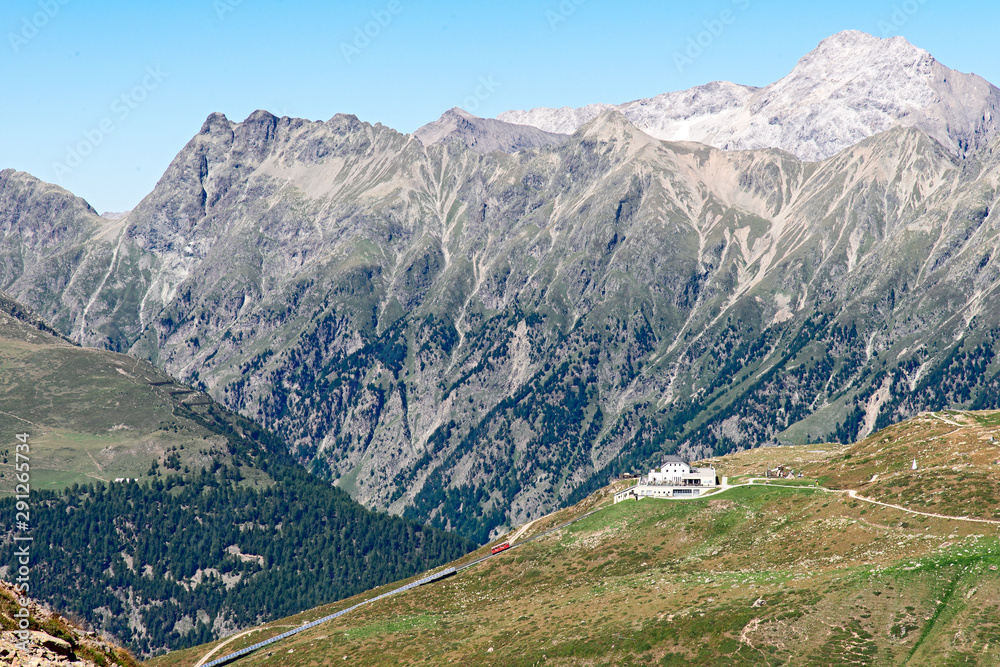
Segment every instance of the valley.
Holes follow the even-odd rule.
[[[239,124],[215,114],[176,159],[155,191],[124,219],[101,220],[81,202],[25,176],[4,172],[15,201],[51,198],[61,202],[62,223],[37,222],[61,237],[37,250],[16,230],[2,244],[24,262],[0,282],[64,334],[86,345],[131,352],[280,435],[299,461],[364,504],[461,533],[481,543],[516,525],[584,497],[614,476],[667,450],[699,457],[764,444],[835,440],[847,443],[925,409],[998,407],[998,319],[989,304],[1000,284],[996,206],[1000,168],[993,146],[961,159],[916,129],[897,128],[869,138],[823,162],[807,163],[775,150],[725,152],[695,144],[660,142],[611,110],[557,146],[483,155],[454,142],[424,146],[405,135],[345,115],[317,124],[258,112]],[[45,281],[58,274],[63,288],[48,289]]]
[[[0,366],[4,390],[0,395],[0,423],[11,439],[0,448],[0,514],[3,518],[5,544],[14,545],[16,505],[28,495],[31,538],[30,594],[100,636],[112,637],[140,657],[195,644],[328,601],[333,601],[463,555],[475,546],[462,538],[397,517],[369,511],[298,465],[275,435],[217,405],[204,394],[174,381],[145,362],[108,351],[82,348],[57,335],[21,304],[0,299]],[[23,433],[30,447],[30,473],[23,472],[25,458],[15,459],[15,433]],[[0,562],[0,577],[13,581],[17,561]],[[27,474],[30,494],[12,494]]]

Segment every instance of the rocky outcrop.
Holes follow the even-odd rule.
[[[29,600],[28,611],[30,619],[30,627],[25,637],[19,632],[8,630],[0,631],[0,664],[16,667],[60,667],[72,665],[83,667],[137,667],[138,663],[128,652],[91,632],[82,630],[34,600]],[[19,595],[8,582],[0,580],[0,623],[4,627],[17,627],[17,620],[14,615],[20,612]]]

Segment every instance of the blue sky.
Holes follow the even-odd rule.
[[[130,209],[150,191],[169,163],[213,110],[239,121],[260,107],[276,114],[324,120],[341,111],[409,133],[455,105],[486,117],[510,109],[627,101],[720,79],[761,86],[782,77],[824,37],[845,29],[858,29],[880,36],[902,35],[949,67],[978,74],[1000,86],[1000,51],[996,49],[1000,3],[924,0],[809,2],[750,0],[714,0],[700,3],[609,0],[490,1],[475,3],[404,0],[343,1],[181,0],[160,3],[90,0],[5,0],[0,10],[0,168],[14,167],[69,189],[101,211]],[[698,56],[678,66],[677,58],[702,31],[715,30]]]

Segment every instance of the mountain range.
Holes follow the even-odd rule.
[[[529,125],[519,125],[498,120],[477,117],[459,108],[454,108],[445,113],[439,120],[421,127],[413,135],[425,145],[458,141],[476,152],[487,153],[496,151],[511,153],[527,148],[535,148],[559,144],[567,139],[567,135],[542,131]]]
[[[826,40],[787,77],[762,89],[720,83],[619,108],[502,114],[500,120],[478,119],[457,109],[411,136],[343,114],[320,123],[256,112],[240,123],[212,113],[142,203],[123,217],[101,218],[84,200],[21,172],[0,171],[0,286],[75,342],[139,356],[279,434],[308,468],[366,504],[461,532],[481,543],[513,526],[584,497],[615,475],[677,452],[697,456],[774,443],[856,439],[928,407],[998,407],[997,313],[1000,152],[995,128],[997,89],[976,77],[952,72],[901,39],[882,40],[849,31]]]
[[[501,113],[497,119],[559,133],[571,133],[608,109],[617,109],[646,134],[666,141],[695,141],[727,150],[781,148],[808,162],[829,158],[861,140],[897,126],[918,128],[953,153],[965,154],[983,147],[996,134],[1000,120],[1000,90],[980,77],[951,70],[901,37],[882,39],[857,31],[844,31],[822,41],[816,49],[802,58],[786,77],[761,88],[719,81],[678,92],[672,92],[619,105],[595,104],[579,108],[542,108]]]

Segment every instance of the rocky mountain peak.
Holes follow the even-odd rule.
[[[841,68],[856,67],[858,58],[869,62],[890,60],[903,63],[920,61],[925,59],[934,61],[928,52],[914,45],[900,35],[889,38],[880,38],[858,30],[845,30],[822,40],[815,49],[801,58],[796,66],[796,70],[819,62]]]
[[[464,110],[460,107],[454,107],[446,111],[442,116],[442,118],[449,117],[457,117],[469,121],[473,121],[481,118]]]
[[[325,124],[328,128],[344,132],[358,131],[369,124],[361,121],[355,114],[337,113],[328,120]]]
[[[425,145],[430,145],[448,140],[453,135],[461,130],[468,130],[473,128],[476,120],[484,120],[469,113],[458,107],[454,107],[443,113],[438,120],[427,124],[419,128],[414,132],[414,136]]]
[[[220,133],[231,133],[232,128],[232,124],[226,116],[220,112],[213,112],[207,117],[200,130],[198,135],[205,135],[214,136]]]
[[[781,148],[809,162],[825,159],[870,136],[899,125],[917,127],[958,156],[983,145],[998,132],[996,117],[1000,108],[1000,90],[975,75],[954,71],[938,63],[930,54],[900,37],[883,39],[855,30],[840,32],[822,41],[814,50],[800,59],[788,76],[760,89],[727,82],[719,82],[615,106],[638,128],[656,138],[673,141],[690,140],[729,150]],[[538,109],[500,113],[501,120],[531,125],[547,130],[574,131],[606,109],[609,105],[591,105],[577,109]]]
[[[786,103],[785,97],[800,96],[800,102],[807,104],[831,104],[852,109],[872,111],[867,115],[879,117],[871,126],[876,131],[882,131],[920,110],[935,105],[939,96],[934,84],[947,78],[948,69],[940,65],[925,51],[914,46],[902,37],[882,39],[857,31],[845,31],[823,40],[816,49],[803,57],[789,74],[766,88],[768,94],[757,97],[753,109],[762,109],[780,99],[781,103]],[[877,109],[867,109],[873,101],[879,103]]]
[[[88,223],[91,227],[97,219],[97,212],[84,200],[56,185],[44,182],[29,174],[11,169],[0,170],[0,237],[13,233],[24,234],[36,243],[46,246],[64,242],[81,231],[81,223]]]
[[[486,153],[497,151],[511,153],[528,148],[535,148],[562,143],[567,137],[563,134],[548,132],[532,126],[511,123],[496,119],[482,118],[456,107],[445,112],[438,120],[423,126],[414,132],[414,136],[425,146],[441,143],[446,143],[456,140],[477,152]]]
[[[616,109],[611,109],[603,112],[585,124],[575,133],[574,137],[592,141],[611,143],[630,142],[636,140],[645,143],[653,139],[637,127],[620,111]]]

